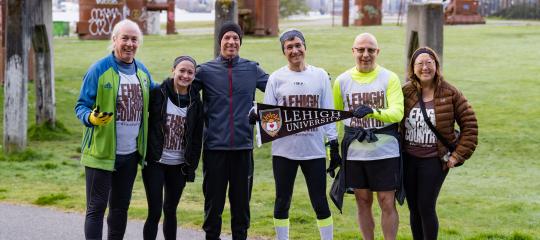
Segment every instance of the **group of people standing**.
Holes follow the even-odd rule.
[[[221,54],[213,60],[199,65],[191,56],[180,56],[173,60],[171,76],[160,84],[155,83],[146,67],[134,57],[143,39],[138,24],[124,19],[114,26],[111,38],[111,54],[93,64],[85,75],[75,110],[78,117],[86,127],[83,136],[81,164],[85,166],[86,185],[85,239],[101,239],[105,211],[108,205],[108,239],[122,239],[126,228],[127,215],[138,164],[142,165],[142,173],[148,204],[148,214],[143,231],[143,239],[156,239],[160,219],[163,211],[163,232],[165,239],[176,239],[177,220],[176,211],[186,182],[193,182],[202,152],[203,167],[204,221],[202,226],[208,240],[220,239],[224,206],[227,194],[230,202],[232,239],[247,239],[250,222],[250,202],[254,176],[253,147],[253,125],[259,118],[253,109],[256,88],[265,92],[264,103],[273,105],[333,109],[351,111],[355,117],[343,121],[344,133],[340,148],[337,125],[333,123],[275,140],[272,144],[272,165],[275,183],[274,225],[277,239],[289,239],[289,212],[296,174],[300,167],[305,178],[321,239],[333,239],[333,221],[327,198],[326,173],[341,183],[341,188],[332,189],[332,194],[343,197],[344,192],[352,191],[356,198],[358,222],[363,239],[373,239],[375,222],[372,215],[373,192],[377,192],[377,198],[381,211],[381,225],[385,239],[396,239],[399,219],[395,204],[396,190],[404,183],[410,214],[411,229],[414,239],[437,239],[438,223],[435,207],[437,196],[449,169],[460,165],[472,155],[477,143],[477,124],[473,110],[461,92],[444,80],[436,52],[426,47],[418,49],[410,60],[408,81],[402,86],[396,74],[375,63],[380,51],[376,38],[372,34],[362,33],[355,38],[352,47],[355,66],[341,74],[332,85],[327,71],[306,63],[307,45],[303,33],[293,29],[284,31],[279,40],[288,64],[269,75],[255,62],[238,57],[244,33],[236,23],[225,23],[217,35]],[[330,164],[326,167],[327,145],[330,149]],[[459,137],[454,131],[454,122],[460,127]]]

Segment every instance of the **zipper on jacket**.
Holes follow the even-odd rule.
[[[233,106],[233,94],[232,75],[232,58],[228,63],[228,69],[229,89],[229,107],[230,135],[230,147],[234,147],[234,125]]]

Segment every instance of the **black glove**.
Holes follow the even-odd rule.
[[[194,170],[189,164],[185,163],[181,165],[181,172],[185,177],[187,182],[194,182],[195,176],[195,172]]]
[[[335,170],[336,168],[341,166],[342,160],[339,154],[339,144],[337,140],[332,140],[325,144],[330,147],[330,165],[326,171],[333,179],[335,176]]]
[[[369,114],[373,113],[373,109],[372,108],[365,105],[362,105],[353,110],[353,116],[357,118],[362,118]]]
[[[260,121],[259,117],[254,107],[252,107],[249,112],[248,117],[249,121],[248,119],[250,125],[255,125],[257,121]]]

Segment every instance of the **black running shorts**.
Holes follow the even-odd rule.
[[[392,191],[397,189],[399,172],[399,158],[387,158],[389,159],[372,160],[368,161],[348,160],[346,163],[346,184],[348,188],[359,189],[366,189],[377,192],[380,191]]]

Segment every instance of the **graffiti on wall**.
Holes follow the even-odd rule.
[[[91,35],[108,35],[112,32],[113,24],[118,19],[122,18],[121,12],[116,8],[92,8],[89,21],[89,31]]]

